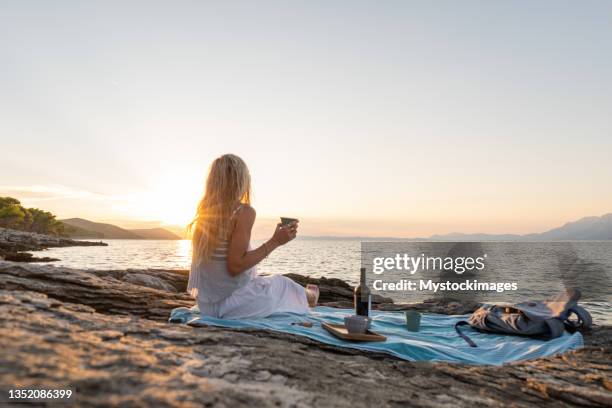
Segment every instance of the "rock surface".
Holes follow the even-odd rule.
[[[34,255],[27,252],[9,252],[4,254],[4,260],[16,262],[52,262],[60,260],[56,258],[46,257],[35,257]]]
[[[513,406],[517,407],[612,406],[612,329],[603,326],[585,337],[586,348],[554,357],[494,367],[403,361],[381,354],[367,353],[325,345],[301,337],[259,330],[233,330],[217,328],[196,328],[165,323],[171,308],[193,304],[192,300],[182,292],[186,279],[185,271],[90,271],[0,261],[0,383],[16,387],[72,388],[76,390],[77,406],[227,406],[312,406],[367,407],[373,406],[462,407]],[[328,302],[347,302],[351,295],[348,285],[328,279],[318,281],[325,288]],[[409,306],[420,308],[435,306],[448,311],[457,310],[456,305],[435,305],[433,301],[427,306]],[[126,277],[131,273],[148,275],[156,279]],[[382,308],[401,307],[390,303],[379,303]]]
[[[0,289],[33,291],[45,294],[57,300],[85,305],[100,313],[107,313],[129,315],[156,320],[167,321],[171,308],[193,305],[193,301],[187,293],[175,291],[170,292],[129,282],[123,277],[130,272],[110,271],[95,271],[79,270],[48,265],[23,264],[4,261],[0,261]],[[183,275],[173,274],[178,277]]]
[[[22,251],[38,251],[52,247],[83,246],[107,246],[108,244],[101,242],[82,241],[59,237],[16,230],[4,228],[0,228],[0,259],[2,259],[19,262],[45,262],[56,261],[57,259],[48,257],[36,258],[29,254]]]

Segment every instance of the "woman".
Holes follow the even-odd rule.
[[[247,166],[241,158],[231,154],[227,154],[218,158],[212,163],[207,179],[205,193],[198,206],[196,217],[190,226],[192,233],[192,263],[187,290],[196,298],[201,314],[219,318],[234,319],[264,317],[279,312],[307,313],[309,307],[315,307],[320,290],[314,285],[308,285],[306,289],[288,278],[278,275],[262,277],[257,274],[256,265],[269,255],[272,251],[294,239],[297,233],[297,222],[285,226],[278,224],[272,237],[256,249],[251,249],[249,241],[256,216],[255,210],[250,206],[250,176]]]

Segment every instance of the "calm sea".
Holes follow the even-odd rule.
[[[184,240],[175,241],[161,240],[105,240],[109,245],[105,247],[77,247],[53,248],[46,250],[44,255],[61,259],[53,265],[77,268],[104,269],[189,269],[191,253],[190,241]],[[257,267],[260,273],[273,274],[296,273],[307,276],[318,277],[322,276],[339,278],[355,285],[359,278],[361,247],[359,240],[322,239],[298,239],[276,250]],[[596,253],[600,264],[604,265],[607,278],[601,283],[610,289],[610,272],[612,268],[612,241],[605,242],[587,242],[575,243],[581,251]],[[609,301],[599,300],[583,303],[592,314],[596,322],[612,324],[612,313]],[[417,293],[411,292],[402,299],[407,302],[415,302],[425,299]],[[530,244],[521,244],[528,248]],[[260,244],[254,240],[253,245]],[[541,283],[546,286],[546,282]]]

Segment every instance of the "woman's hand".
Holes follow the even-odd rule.
[[[298,222],[296,221],[290,224],[286,225],[280,224],[282,223],[277,224],[276,229],[273,235],[271,240],[275,242],[278,246],[283,245],[292,240],[296,237],[297,233]]]
[[[227,263],[228,272],[232,276],[237,276],[260,262],[264,259],[275,249],[279,246],[285,244],[295,238],[297,233],[297,221],[287,225],[278,224],[272,238],[254,250],[249,250],[249,243],[252,229],[255,221],[256,215],[255,210],[248,205],[244,205],[238,214],[233,232],[232,232],[228,250]]]

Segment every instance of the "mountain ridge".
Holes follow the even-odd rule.
[[[568,222],[559,227],[548,230],[540,233],[520,234],[485,234],[481,233],[467,234],[462,233],[436,234],[427,239],[440,240],[460,239],[467,240],[553,240],[612,240],[612,213],[608,213],[601,216],[587,216],[575,221]]]
[[[145,239],[172,240],[176,240],[181,239],[179,236],[168,230],[160,227],[155,228],[137,229],[130,229],[129,231],[141,236]]]
[[[125,229],[112,224],[95,222],[81,218],[68,218],[70,219],[59,220],[65,225],[69,237],[74,238],[87,238],[110,239],[150,239],[177,240],[181,239],[179,236],[165,229],[161,228],[135,229]]]

